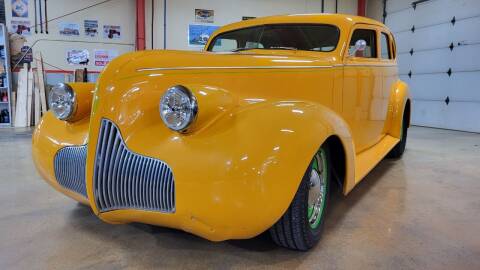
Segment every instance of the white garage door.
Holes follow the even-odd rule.
[[[397,45],[399,70],[401,79],[409,84],[413,101],[412,124],[416,125],[451,129],[476,132],[480,132],[480,0],[429,0],[425,1],[401,0],[387,0],[386,10],[387,14],[385,23],[395,34]]]

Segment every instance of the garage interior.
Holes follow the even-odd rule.
[[[27,17],[13,16],[15,0],[2,1],[4,32],[16,32],[15,40],[24,39],[23,50],[18,50],[22,61],[6,63],[11,84],[0,98],[9,95],[0,107],[5,113],[0,130],[0,202],[3,209],[0,213],[0,269],[9,269],[275,269],[480,269],[480,196],[480,92],[478,88],[480,84],[480,2],[476,0],[245,0],[179,0],[121,0],[47,1],[48,15],[39,29],[35,0],[26,1],[29,13]],[[119,55],[141,49],[202,50],[202,46],[189,41],[189,32],[195,25],[215,27],[253,17],[300,13],[339,13],[366,16],[385,23],[396,37],[399,77],[409,85],[412,102],[411,126],[405,154],[398,160],[385,159],[346,197],[337,190],[333,195],[322,238],[317,246],[308,252],[293,251],[275,246],[267,232],[249,240],[232,240],[216,243],[181,231],[142,224],[111,225],[103,222],[88,208],[57,192],[43,181],[32,161],[32,132],[39,119],[34,111],[24,122],[13,119],[14,103],[10,98],[19,86],[22,76],[39,73],[38,63],[42,64],[46,90],[58,83],[80,81],[95,82],[107,63]],[[214,10],[213,21],[196,22],[195,9]],[[31,26],[29,30],[22,30],[27,23]],[[87,61],[77,61],[86,54]],[[86,32],[87,25],[92,31],[90,36]]]

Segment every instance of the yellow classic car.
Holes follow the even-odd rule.
[[[269,230],[274,242],[290,249],[309,250],[319,240],[328,206],[330,190],[337,183],[346,196],[375,165],[387,156],[398,158],[404,152],[409,124],[411,107],[407,85],[398,78],[394,37],[385,25],[367,18],[335,14],[310,14],[264,17],[226,25],[213,33],[202,52],[163,50],[133,52],[118,57],[107,66],[96,83],[72,83],[56,85],[49,94],[50,110],[43,118],[33,133],[33,158],[39,172],[52,187],[89,207],[104,221],[115,224],[138,222],[180,229],[213,241],[250,238]]]

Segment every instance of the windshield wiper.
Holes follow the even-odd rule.
[[[231,50],[231,52],[236,52],[250,50],[259,49],[270,50],[268,49],[275,50],[290,50],[297,51],[298,49],[294,47],[290,47],[274,46],[275,47],[261,48],[256,47],[246,48],[244,47]]]
[[[294,51],[298,50],[297,48],[293,47],[287,47],[277,46],[273,46],[275,47],[270,47],[266,49],[271,49],[286,50],[296,50]]]
[[[260,48],[239,48],[231,50],[231,52],[236,52],[249,50],[258,49]]]

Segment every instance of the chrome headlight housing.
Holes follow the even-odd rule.
[[[53,87],[49,93],[49,107],[55,115],[59,120],[63,120],[65,121],[71,118],[74,114],[76,109],[77,103],[75,93],[73,89],[68,84],[60,83]]]
[[[168,89],[161,99],[159,107],[160,115],[163,121],[167,127],[175,131],[181,132],[185,132],[188,128],[195,120],[197,116],[198,110],[198,106],[197,101],[195,97],[190,90],[183,86],[177,85],[179,86],[174,86]]]

